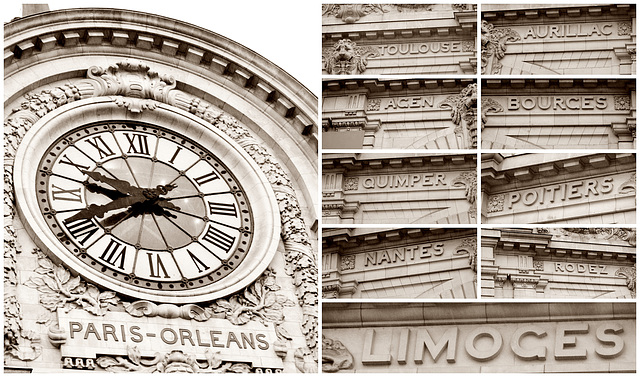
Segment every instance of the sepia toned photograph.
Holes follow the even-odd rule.
[[[484,75],[636,75],[636,53],[635,24],[636,4],[632,3],[607,5],[595,4],[482,4],[481,46],[481,71]]]
[[[477,85],[473,79],[440,79],[436,80],[414,79],[393,80],[389,79],[359,79],[355,80],[323,80],[322,105],[323,148],[327,150],[334,149],[475,149],[477,145]]]
[[[400,228],[388,229],[366,228],[343,228],[337,229],[325,228],[323,232],[322,245],[322,299],[397,299],[404,298],[427,299],[463,299],[476,298],[477,243],[475,228],[448,228],[444,229],[422,228]]]
[[[472,75],[476,73],[477,63],[477,5],[473,4],[322,4],[322,75],[384,75],[393,74]]]
[[[632,224],[636,224],[636,155],[631,153],[483,153],[481,165],[482,196],[481,215],[483,224]]]
[[[322,215],[324,224],[475,224],[477,215],[476,196],[477,174],[477,154],[446,154],[352,153],[350,154],[324,154],[322,160]]]
[[[536,79],[482,79],[482,148],[491,149],[562,149],[566,150],[613,149],[623,149],[634,150],[636,145],[636,112],[635,107],[636,79],[601,79],[595,78],[573,79],[552,77]]]
[[[482,297],[500,299],[634,299],[636,295],[636,228],[571,228],[540,228],[485,228],[481,229],[482,251]]]

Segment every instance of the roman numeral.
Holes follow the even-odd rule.
[[[225,251],[225,252],[229,252],[236,238],[227,234],[220,230],[215,228],[210,224],[207,232],[203,238],[203,241],[206,241],[219,248]]]
[[[179,147],[177,147],[175,152],[171,159],[168,162],[172,164],[173,164],[180,151],[183,149]]]
[[[210,213],[212,215],[217,215],[232,216],[237,217],[236,206],[235,208],[235,203],[230,204],[220,203],[208,202]]]
[[[89,219],[79,219],[81,220],[70,221],[72,222],[63,221],[64,225],[69,232],[80,244],[84,246],[84,243],[97,232],[99,228],[94,222]],[[82,239],[78,238],[82,236],[86,236]]]
[[[202,273],[204,271],[209,269],[210,267],[208,266],[203,262],[187,249],[188,250],[186,250],[189,255],[191,259],[194,263],[199,273]],[[203,269],[202,270],[200,266],[202,266]]]
[[[140,154],[150,155],[148,145],[147,139],[147,135],[136,134],[132,134],[131,138],[128,133],[124,133],[125,136],[129,143],[129,148],[127,153],[131,153],[133,150],[133,153]]]
[[[93,141],[91,140],[84,140],[92,146],[97,149],[100,157],[100,159],[111,156],[115,154],[109,147],[105,141],[103,140],[101,136],[95,136],[94,138],[93,136]]]
[[[80,188],[74,189],[69,189],[69,190],[61,188],[55,185],[52,185],[52,189],[51,193],[52,193],[53,200],[62,200],[66,201],[83,202],[80,194]]]
[[[213,171],[212,172],[199,177],[194,179],[197,184],[201,186],[202,185],[209,182],[220,178],[216,173],[217,172]]]
[[[70,165],[75,167],[80,171],[89,169],[89,166],[88,166],[77,164],[70,160],[68,156],[65,154],[61,160],[58,162],[61,164],[65,164]]]
[[[160,278],[159,272],[161,269],[164,275],[163,278],[170,278],[164,265],[160,257],[160,256],[161,255],[155,254],[155,269],[154,266],[154,254],[150,253],[147,253],[148,257],[150,272],[151,272],[150,276],[154,278]]]
[[[126,246],[121,244],[111,238],[110,241],[106,248],[102,254],[99,258],[115,267],[118,260],[120,263],[118,268],[123,269],[126,256]],[[117,250],[121,247],[120,251]]]

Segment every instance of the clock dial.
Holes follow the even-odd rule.
[[[37,193],[39,207],[47,225],[67,251],[82,263],[96,272],[130,286],[167,291],[179,291],[200,288],[215,284],[240,266],[251,245],[253,234],[253,219],[248,199],[233,171],[222,162],[225,156],[219,156],[180,133],[156,126],[129,122],[96,124],[80,127],[67,133],[50,146],[38,166]]]

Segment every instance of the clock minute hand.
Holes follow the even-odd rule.
[[[133,186],[128,182],[123,180],[111,178],[107,177],[96,171],[90,172],[92,171],[82,170],[82,172],[90,177],[95,180],[99,182],[105,183],[114,188],[123,194],[129,194],[133,195],[140,194],[143,189]]]
[[[102,218],[106,212],[127,207],[142,201],[144,199],[136,195],[132,195],[119,198],[108,203],[103,205],[92,204],[77,213],[64,221],[70,222],[82,219],[90,219],[94,217]]]

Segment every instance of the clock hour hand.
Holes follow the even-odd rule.
[[[102,205],[91,204],[86,208],[81,210],[77,213],[66,220],[68,222],[70,222],[82,219],[89,219],[95,216],[99,218],[102,218],[106,212],[127,207],[140,202],[141,198],[137,196],[125,196],[112,201],[109,203]]]
[[[133,195],[138,194],[143,190],[139,188],[134,186],[133,186],[128,182],[123,180],[111,178],[107,177],[96,171],[90,172],[92,171],[82,170],[81,172],[87,175],[93,179],[99,182],[105,183],[116,189],[118,191],[123,194],[129,194]]]

